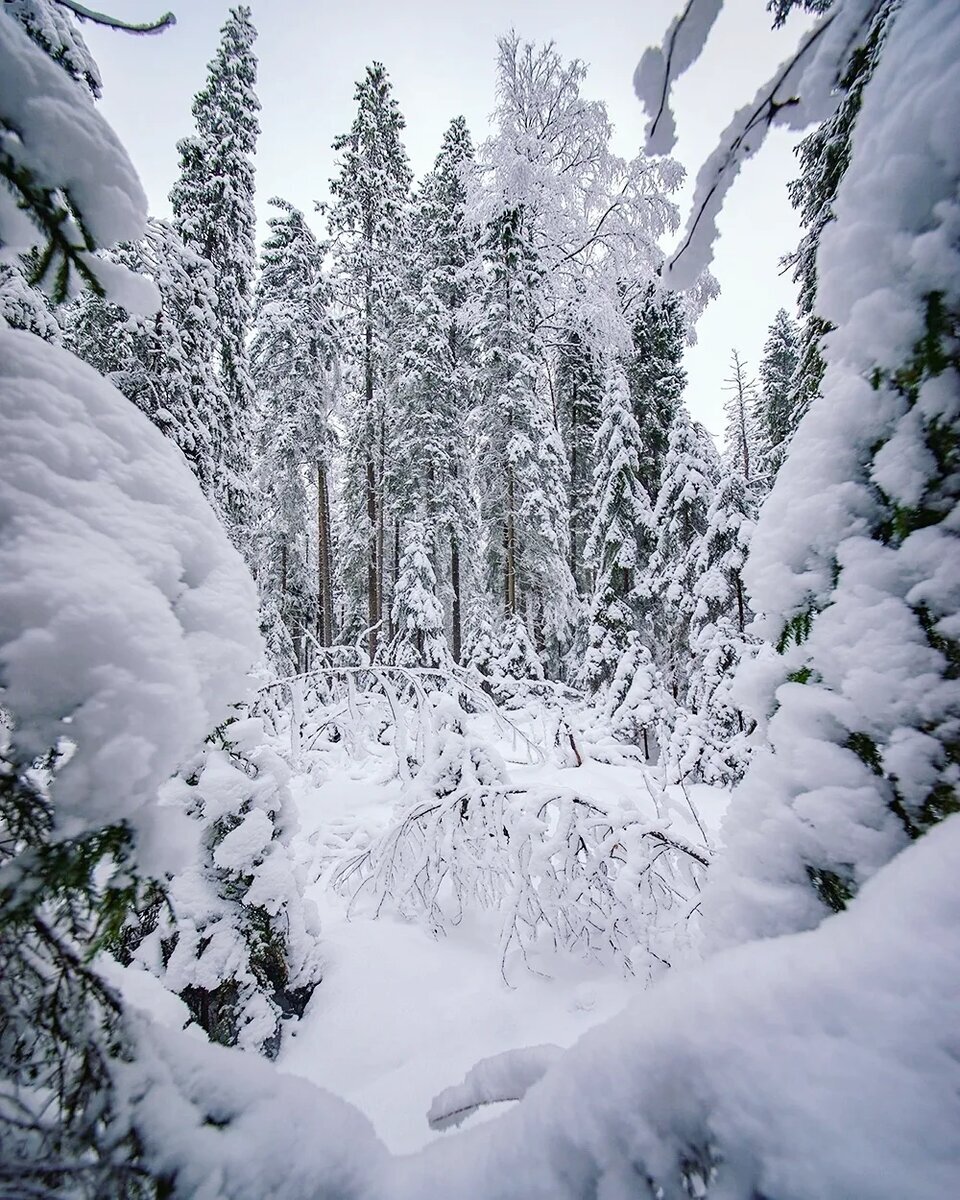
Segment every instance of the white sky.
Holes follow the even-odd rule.
[[[632,90],[632,73],[645,46],[658,41],[683,0],[528,0],[523,5],[500,0],[466,3],[430,0],[252,0],[257,28],[262,131],[257,160],[258,209],[262,220],[269,197],[280,194],[312,216],[314,200],[325,198],[335,159],[330,143],[352,122],[354,83],[373,59],[385,63],[407,125],[405,141],[417,177],[430,168],[451,117],[465,116],[475,142],[482,140],[493,105],[496,38],[512,27],[527,41],[554,40],[562,56],[582,59],[590,65],[584,93],[605,101],[615,126],[615,148],[626,157],[639,151],[644,117]],[[779,274],[778,259],[797,242],[798,229],[783,186],[796,172],[791,137],[778,130],[742,172],[722,213],[714,271],[723,290],[700,320],[697,345],[687,355],[689,407],[717,435],[722,433],[723,386],[732,346],[736,346],[755,375],[767,328],[778,306],[794,309],[793,282]],[[179,24],[159,37],[138,38],[85,25],[84,32],[104,76],[103,109],[128,148],[157,215],[169,215],[167,195],[177,172],[176,140],[192,131],[191,100],[204,81],[229,4],[222,0],[171,0]],[[680,82],[675,95],[679,141],[675,153],[690,175],[680,206],[684,212],[693,177],[730,118],[796,44],[797,25],[773,34],[762,0],[727,0],[705,55]],[[167,7],[163,0],[115,0],[106,8],[129,21],[155,17]]]

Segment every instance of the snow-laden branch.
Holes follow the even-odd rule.
[[[431,1129],[442,1131],[459,1125],[482,1107],[491,1104],[520,1100],[534,1084],[540,1081],[564,1051],[551,1043],[507,1051],[481,1060],[470,1069],[461,1083],[447,1088],[434,1098],[426,1116]]]
[[[693,286],[712,261],[719,213],[742,164],[759,150],[773,124],[799,129],[828,117],[839,101],[838,84],[853,52],[866,38],[881,0],[850,0],[833,8],[804,36],[796,50],[758,90],[752,101],[737,112],[699,172],[691,212],[683,237],[664,274],[673,288],[680,290]],[[716,15],[716,0],[692,0],[668,32],[664,47],[646,51],[635,73],[635,91],[652,116],[647,145],[648,152],[663,153],[675,140],[674,121],[668,105],[671,82],[697,58]]]
[[[173,12],[167,12],[155,20],[141,23],[130,23],[101,12],[91,9],[76,0],[55,0],[59,5],[68,9],[80,18],[101,26],[135,34],[153,34],[161,32],[177,23]]]
[[[670,105],[670,94],[673,84],[699,57],[722,7],[722,0],[688,0],[684,10],[669,27],[662,47],[650,47],[644,53],[634,73],[634,90],[650,116],[646,134],[646,152],[651,155],[670,153],[676,143],[676,124]]]

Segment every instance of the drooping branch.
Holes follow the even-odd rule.
[[[91,9],[76,0],[55,0],[60,5],[68,9],[78,17],[104,27],[140,35],[147,35],[159,33],[176,24],[176,16],[171,12],[167,12],[155,20],[141,23],[130,23],[101,12]]]

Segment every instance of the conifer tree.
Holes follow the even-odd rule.
[[[223,410],[218,419],[219,442],[214,446],[218,471],[213,490],[236,543],[249,555],[251,432],[253,421],[253,392],[247,346],[252,314],[255,261],[254,160],[259,129],[258,120],[259,103],[255,93],[257,61],[252,48],[256,37],[249,6],[233,7],[222,29],[220,47],[209,65],[206,85],[195,97],[192,110],[197,132],[179,142],[180,173],[170,195],[176,228],[187,248],[211,264],[216,298],[216,363],[222,386]]]
[[[796,415],[792,403],[792,391],[799,361],[797,326],[782,307],[777,313],[770,327],[760,366],[760,392],[756,399],[754,410],[758,449],[754,483],[761,492],[767,492],[772,485],[795,428],[793,423]]]
[[[421,511],[426,522],[431,557],[437,568],[441,593],[449,596],[452,654],[459,661],[462,647],[462,592],[466,579],[466,558],[471,551],[474,519],[469,490],[469,420],[476,400],[473,302],[479,286],[476,233],[465,221],[465,174],[473,161],[473,146],[463,117],[456,117],[446,131],[434,167],[421,183],[412,214],[413,263],[410,274],[411,310],[406,324],[396,425],[395,488],[405,497],[400,510]]]
[[[594,480],[592,506],[595,514],[583,555],[591,567],[594,582],[587,620],[587,645],[580,673],[581,684],[591,692],[611,682],[640,625],[635,588],[647,564],[653,541],[652,515],[648,498],[639,478],[640,442],[639,429],[634,417],[626,375],[620,363],[613,356],[606,365],[600,427],[596,431]]]
[[[200,850],[197,860],[168,883],[168,904],[154,904],[140,928],[128,928],[121,959],[135,959],[160,976],[168,988],[183,997],[193,1017],[211,1040],[275,1058],[280,1048],[283,1019],[300,1017],[321,976],[317,917],[314,905],[302,896],[303,879],[294,862],[289,841],[296,828],[289,791],[289,770],[270,742],[259,718],[244,717],[227,721],[167,788],[167,803],[177,804],[201,825]]]
[[[650,285],[632,329],[632,351],[627,362],[627,372],[633,404],[634,415],[639,427],[642,449],[639,467],[641,480],[653,507],[657,502],[671,426],[679,409],[686,378],[682,363],[686,337],[685,321],[680,298],[673,292],[660,292]]]
[[[730,693],[738,667],[752,644],[746,628],[752,618],[742,576],[753,527],[755,499],[735,465],[723,465],[706,517],[706,528],[697,548],[696,581],[693,589],[695,602],[689,629],[689,682],[673,733],[671,753],[679,778],[692,774],[711,783],[730,784],[742,776],[748,755],[746,737],[751,725]]]
[[[840,81],[842,97],[833,115],[802,140],[796,150],[802,173],[787,186],[791,201],[798,212],[804,233],[796,250],[785,261],[794,267],[794,279],[799,284],[798,309],[802,322],[798,347],[798,362],[791,389],[789,423],[794,430],[819,391],[824,369],[822,343],[831,326],[819,313],[817,302],[818,279],[817,256],[823,232],[834,219],[834,205],[839,186],[850,163],[853,132],[860,113],[864,90],[872,76],[881,53],[891,19],[900,0],[883,0],[876,7],[865,43],[852,54]],[[790,6],[783,4],[783,16]]]
[[[383,65],[374,62],[356,87],[357,114],[349,131],[335,139],[334,147],[340,154],[339,171],[330,188],[333,199],[329,213],[337,297],[345,311],[344,346],[350,348],[350,391],[344,467],[345,516],[350,534],[343,563],[355,625],[366,632],[369,656],[376,657],[381,621],[390,613],[386,598],[387,509],[386,480],[391,458],[389,402],[399,350],[397,331],[403,312],[405,229],[411,174],[401,136],[405,124]]]
[[[218,507],[217,483],[222,442],[221,418],[225,409],[225,397],[215,365],[216,333],[216,297],[210,264],[189,249],[169,223],[150,218],[143,241],[119,246],[112,256],[115,261],[154,279],[162,304],[156,316],[142,317],[91,293],[86,293],[65,313],[65,341],[74,352],[101,372],[179,446],[210,501]]]
[[[701,541],[707,529],[707,518],[719,473],[719,459],[711,438],[699,423],[692,422],[682,403],[671,424],[660,489],[653,515],[653,526],[657,540],[641,585],[641,602],[650,613],[650,646],[665,683],[677,700],[683,701],[689,684],[691,624],[696,607],[695,591],[700,572]]]
[[[959,693],[958,670],[958,387],[957,203],[960,169],[943,95],[955,97],[960,26],[949,6],[920,4],[891,13],[873,73],[865,84],[847,166],[820,238],[816,305],[834,329],[825,346],[825,375],[758,521],[745,578],[761,616],[762,630],[781,655],[778,669],[767,671],[754,708],[767,719],[768,748],[758,752],[731,806],[726,837],[729,847],[715,882],[710,925],[715,945],[811,927],[848,905],[863,885],[898,853],[957,810]],[[898,164],[896,196],[888,194],[892,161]],[[888,315],[878,334],[877,313]]]
[[[404,531],[404,545],[393,601],[392,622],[395,632],[389,651],[389,661],[402,666],[422,666],[434,668],[449,666],[451,659],[444,628],[443,611],[436,594],[436,579],[429,557],[430,540],[423,518],[409,520]]]
[[[314,635],[322,646],[333,641],[333,575],[330,517],[330,475],[334,440],[328,418],[336,376],[336,339],[330,310],[331,298],[323,273],[323,251],[301,212],[284,200],[272,199],[276,213],[268,221],[270,231],[263,248],[250,355],[259,411],[256,573],[268,635],[288,669],[305,669],[307,650]],[[312,579],[307,550],[307,530],[313,530],[315,568]],[[315,493],[314,512],[308,508],[308,489]]]
[[[594,502],[595,440],[602,417],[604,375],[599,355],[584,332],[572,328],[563,334],[555,365],[556,387],[560,420],[560,432],[566,449],[569,467],[570,549],[570,566],[580,595],[589,595],[592,584],[585,549],[596,513]]]

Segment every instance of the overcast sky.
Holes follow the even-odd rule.
[[[406,146],[417,177],[430,168],[450,118],[463,114],[477,143],[483,139],[493,105],[496,38],[513,26],[524,40],[553,40],[564,58],[582,58],[590,67],[583,93],[606,102],[615,130],[615,149],[626,157],[639,151],[644,116],[632,90],[632,73],[645,46],[658,41],[682,0],[527,0],[522,4],[496,0],[468,3],[412,0],[252,0],[257,28],[262,131],[257,160],[258,210],[262,220],[269,197],[281,194],[313,217],[313,201],[325,198],[335,159],[330,143],[352,122],[354,85],[370,61],[385,63],[406,121]],[[779,131],[744,169],[726,204],[714,269],[722,290],[700,321],[697,345],[687,353],[688,405],[715,435],[722,433],[723,386],[732,347],[737,346],[754,374],[770,320],[780,305],[793,312],[796,291],[788,277],[781,275],[777,260],[795,244],[799,233],[784,185],[796,173],[791,137]],[[229,6],[224,0],[166,0],[174,3],[178,24],[157,38],[137,38],[85,25],[84,32],[104,76],[103,109],[120,135],[138,169],[156,215],[169,215],[167,195],[177,171],[176,139],[192,131],[191,100],[202,84]],[[679,140],[675,154],[690,175],[682,200],[683,215],[694,175],[736,109],[746,102],[797,41],[796,26],[772,33],[762,0],[727,0],[705,55],[677,86],[676,105]],[[165,1],[117,0],[108,8],[129,21],[158,16]]]

